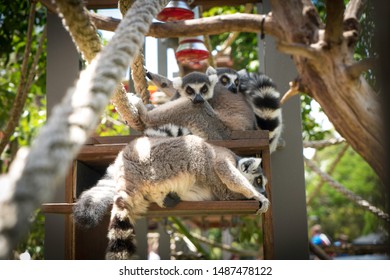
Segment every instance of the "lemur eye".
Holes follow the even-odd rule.
[[[239,83],[239,80],[237,78],[234,82],[237,87]]]
[[[225,76],[222,76],[220,80],[223,85],[225,85],[229,83],[229,78]]]
[[[187,94],[191,95],[195,94],[195,93],[194,89],[188,86],[185,91],[186,91]]]
[[[208,88],[207,85],[204,85],[200,90],[200,92],[204,94],[208,92]]]
[[[256,178],[257,184],[261,185],[262,181],[261,177],[260,176]]]

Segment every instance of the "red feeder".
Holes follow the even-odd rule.
[[[179,41],[179,45],[176,51],[175,55],[177,60],[182,63],[186,64],[187,63],[191,63],[198,62],[202,60],[207,59],[209,56],[209,52],[205,45],[204,44],[202,38],[202,36],[198,36],[196,37],[180,38]]]
[[[186,1],[170,1],[164,9],[158,14],[156,18],[161,21],[166,22],[173,21],[177,21],[189,19],[194,19],[194,14],[193,12],[188,5]]]

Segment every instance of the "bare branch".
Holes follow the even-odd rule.
[[[365,0],[350,0],[347,5],[345,11],[344,16],[344,20],[348,19],[349,18],[354,18],[358,19],[362,10],[362,8],[365,2]]]
[[[346,188],[341,184],[333,179],[330,175],[320,170],[320,169],[313,161],[308,159],[304,157],[305,162],[307,166],[321,177],[321,179],[328,183],[330,186],[345,196],[346,198],[362,207],[388,223],[390,223],[390,219],[389,215],[380,209],[370,204],[370,203]]]
[[[21,69],[21,73],[20,82],[17,89],[14,105],[11,110],[9,120],[5,129],[3,132],[3,136],[0,140],[0,155],[1,155],[9,141],[9,140],[15,129],[18,124],[20,118],[21,112],[24,106],[28,89],[26,89],[26,78],[28,70],[28,62],[31,51],[32,37],[34,23],[35,17],[35,13],[36,3],[32,1],[30,9],[27,34],[26,45],[23,56],[23,60]]]
[[[341,138],[332,138],[332,139],[313,141],[304,141],[303,143],[303,147],[306,148],[310,148],[319,149],[334,145],[339,145],[337,144],[345,143],[345,139]]]
[[[295,81],[291,81],[289,84],[290,88],[283,96],[280,101],[280,104],[283,105],[287,100],[296,95],[300,93],[299,88],[299,84]]]
[[[366,70],[372,69],[374,68],[377,62],[377,59],[373,58],[368,58],[359,61],[347,67],[346,70],[351,79],[358,79],[362,73],[368,71]]]
[[[274,21],[271,14],[265,15],[258,15],[252,14],[238,13],[236,14],[226,15],[180,21],[163,23],[159,22],[155,22],[151,26],[147,36],[158,38],[165,38],[189,36],[208,35],[218,34],[226,32],[252,32],[256,33],[260,32],[261,22],[264,16],[265,17],[264,26],[264,33],[277,37],[281,37],[281,32],[278,28],[278,26]],[[120,21],[111,17],[106,17],[90,12],[91,19],[99,30],[115,31],[116,27]]]
[[[316,58],[319,53],[317,50],[309,46],[303,44],[297,43],[291,43],[287,44],[280,41],[277,45],[277,49],[281,52],[283,52],[292,55],[301,56],[310,59],[316,59]]]
[[[43,30],[42,33],[41,37],[39,41],[38,48],[34,56],[33,62],[32,62],[28,76],[26,86],[24,90],[24,95],[27,96],[27,93],[28,91],[31,87],[37,71],[38,70],[37,67],[39,60],[43,51],[44,42],[46,38],[47,32],[47,25],[45,25]]]
[[[325,32],[325,40],[329,45],[336,44],[340,44],[342,40],[343,25],[343,21],[344,5],[343,0],[332,0],[334,1],[326,0],[326,10],[327,14]]]

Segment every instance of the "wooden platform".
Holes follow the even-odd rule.
[[[65,201],[60,203],[47,203],[42,205],[42,211],[45,213],[66,215],[66,228],[65,241],[67,245],[66,255],[68,259],[93,258],[101,255],[104,246],[100,246],[97,253],[86,254],[84,250],[79,249],[86,246],[90,249],[94,247],[83,243],[93,242],[88,237],[91,233],[102,242],[106,242],[106,224],[99,227],[98,232],[86,232],[77,228],[74,224],[72,216],[72,208],[76,199],[82,191],[92,186],[103,176],[108,165],[113,162],[119,152],[131,141],[138,136],[116,136],[112,137],[91,137],[81,150],[74,162],[66,180],[65,193]],[[260,204],[254,200],[242,200],[240,201],[213,201],[191,202],[181,202],[173,208],[162,208],[152,203],[146,216],[151,217],[182,216],[180,217],[228,215],[255,215]],[[263,160],[263,171],[268,180],[266,188],[268,197],[272,202],[271,185],[270,158],[269,148],[268,131],[237,131],[232,134],[232,140],[216,141],[208,141],[212,144],[225,147],[230,149],[240,156],[261,156]],[[273,242],[272,207],[262,217],[264,233],[264,254],[266,259],[273,259]]]

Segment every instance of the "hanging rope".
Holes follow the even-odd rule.
[[[150,93],[147,88],[148,88],[148,84],[146,78],[146,72],[144,66],[145,63],[142,48],[135,57],[131,66],[131,73],[132,79],[134,83],[134,88],[137,95],[140,95],[144,104],[150,104]],[[123,16],[135,1],[131,0],[118,0],[118,6]]]
[[[337,155],[336,157],[331,163],[327,171],[328,176],[329,175],[332,175],[336,167],[341,160],[342,158],[345,154],[349,147],[349,143],[345,143],[341,150]],[[320,182],[316,185],[314,189],[311,193],[307,200],[307,205],[310,205],[313,199],[319,194],[322,187],[325,183],[325,181],[321,178]]]
[[[63,25],[69,32],[76,46],[86,60],[90,63],[101,50],[101,44],[94,25],[90,20],[89,13],[85,7],[82,0],[56,0],[57,10],[62,19]],[[128,101],[126,95],[126,91],[123,85],[119,84],[115,90],[111,100],[119,114],[126,124],[135,129],[140,131],[144,130],[145,126],[139,118],[137,109],[132,106]]]
[[[144,61],[144,56],[141,50],[135,58],[131,66],[132,71],[131,72],[132,78],[134,82],[134,86],[135,90],[136,93],[140,94],[142,100],[144,104],[149,104],[150,102],[150,93],[148,89],[148,84],[146,78],[146,72],[144,66],[145,62]]]
[[[98,124],[100,116],[116,86],[124,76],[128,67],[141,47],[146,33],[153,19],[167,1],[163,0],[145,0],[136,2],[126,15],[118,27],[116,33],[108,44],[81,74],[75,88],[70,88],[61,103],[54,108],[51,116],[41,130],[33,143],[29,152],[25,149],[21,149],[17,154],[8,174],[0,176],[0,259],[8,259],[13,249],[27,233],[29,226],[29,220],[31,213],[45,202],[52,200],[58,185],[65,180],[66,175],[72,162],[89,136]]]
[[[342,194],[351,201],[357,204],[375,215],[390,224],[390,219],[389,215],[380,209],[372,205],[367,201],[352,192],[329,176],[328,174],[320,170],[314,162],[304,157],[305,162],[308,167],[316,173],[326,182],[333,188]]]
[[[68,30],[76,46],[81,53],[84,58],[89,62],[101,51],[101,45],[100,40],[97,34],[97,30],[94,24],[90,20],[88,11],[81,0],[56,0],[57,10],[59,12],[63,22],[64,27]]]

